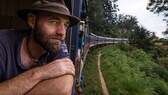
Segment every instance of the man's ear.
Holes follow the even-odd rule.
[[[36,15],[32,13],[28,13],[27,20],[29,26],[34,29],[35,25],[36,17]]]

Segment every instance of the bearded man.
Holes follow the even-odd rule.
[[[25,21],[29,25],[30,29],[28,30],[1,30],[0,33],[0,91],[0,95],[71,95],[73,83],[73,76],[75,75],[75,71],[74,66],[71,60],[69,59],[67,49],[64,41],[66,34],[66,29],[79,23],[79,19],[76,17],[71,15],[63,0],[55,0],[55,2],[52,2],[44,0],[39,0],[34,2],[30,8],[26,9],[22,9],[17,12],[18,16]]]

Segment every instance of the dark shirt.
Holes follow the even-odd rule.
[[[21,58],[20,54],[21,44],[25,35],[26,37],[29,33],[29,31],[27,30],[1,30],[0,33],[0,82],[2,82],[9,79],[13,77],[30,69],[30,68],[25,67],[21,62]],[[35,67],[44,65],[46,63],[53,61],[53,60],[65,57],[69,57],[68,56],[67,48],[65,44],[63,44],[62,43],[61,48],[57,53],[54,53],[48,52],[41,56],[38,60],[39,60]]]

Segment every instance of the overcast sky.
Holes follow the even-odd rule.
[[[162,33],[166,28],[166,24],[163,20],[162,22],[163,16],[156,14],[153,13],[148,11],[147,9],[146,11],[146,7],[149,0],[118,0],[119,9],[120,9],[119,13],[127,15],[125,14],[127,14],[131,15],[136,16],[136,17],[139,22],[139,24],[143,26],[148,30],[152,32],[155,32],[156,36],[161,37],[159,38],[165,37],[162,34]]]

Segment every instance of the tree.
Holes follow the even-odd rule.
[[[142,26],[137,26],[133,32],[131,32],[129,39],[130,44],[134,45],[135,46],[144,50],[144,51],[148,51],[151,46],[153,46],[151,43],[151,42],[155,37],[156,39],[156,36],[154,32],[151,32],[147,30]]]
[[[99,34],[104,31],[103,28],[103,15],[102,14],[103,10],[102,7],[103,9],[102,5],[103,1],[101,0],[88,0],[88,9],[89,23],[90,31],[96,34]]]
[[[119,30],[124,30],[128,31],[126,32],[124,37],[129,37],[129,34],[138,26],[138,22],[136,17],[129,15],[127,15],[119,14],[117,20],[117,24],[119,28]]]
[[[115,21],[117,14],[116,15],[117,7],[116,0],[110,1],[112,0],[88,0],[88,13],[90,22],[89,24],[91,31],[92,32],[98,35],[107,36],[112,35],[114,27],[115,27]]]
[[[147,9],[151,11],[152,12],[157,13],[160,14],[158,13],[163,13],[166,18],[168,15],[168,0],[150,0],[148,4]]]
[[[117,13],[116,13],[119,9],[118,10],[118,5],[116,3],[117,0],[113,0],[113,2],[110,0],[104,0],[104,4],[103,5],[104,11],[103,12],[104,18],[106,22],[107,23],[111,23],[109,24],[114,23],[115,23],[115,21],[117,17]]]
[[[165,35],[167,35],[168,34],[168,18],[167,20],[168,14],[168,0],[150,0],[147,7],[147,10],[151,10],[150,11],[158,14],[162,13],[165,17],[164,21],[166,21],[167,23],[167,29],[162,33]]]
[[[117,13],[116,13],[118,10],[118,5],[116,4],[117,0],[104,0],[103,7],[104,11],[103,9],[104,24],[103,23],[105,30],[105,34],[108,34],[106,35],[111,37],[112,36],[109,36],[114,34],[114,31],[116,24]]]

